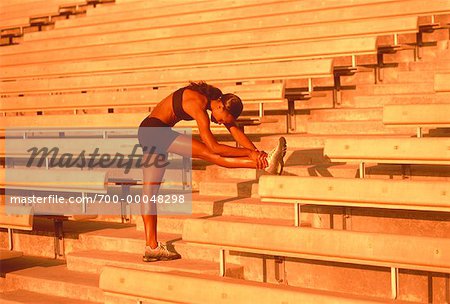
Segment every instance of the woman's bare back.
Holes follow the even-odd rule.
[[[171,126],[175,125],[181,119],[175,116],[173,105],[173,93],[159,102],[153,110],[149,116],[158,118],[165,123]],[[189,107],[190,105],[194,103],[198,105],[200,103],[202,109],[206,112],[207,98],[199,93],[189,89],[186,89],[183,94],[182,106],[185,108]]]

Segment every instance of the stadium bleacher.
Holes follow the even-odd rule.
[[[375,303],[450,303],[450,114],[450,42],[449,38],[450,8],[449,0],[335,0],[317,1],[295,0],[169,0],[155,1],[133,0],[12,0],[0,3],[0,164],[0,262],[0,299],[6,303],[30,303],[30,298],[43,303]],[[37,145],[56,146],[65,154],[98,147],[102,152],[127,154],[136,143],[137,126],[162,99],[190,81],[203,80],[242,97],[245,109],[238,123],[259,148],[269,152],[282,134],[288,143],[283,176],[269,176],[256,169],[226,169],[195,158],[192,162],[192,181],[186,175],[185,160],[173,163],[175,170],[182,169],[182,185],[192,189],[192,214],[158,214],[158,239],[183,257],[174,261],[141,262],[145,241],[142,217],[123,213],[125,204],[118,206],[118,215],[85,210],[91,206],[76,206],[75,211],[58,215],[39,212],[31,208],[19,215],[7,214],[10,195],[16,192],[26,195],[49,193],[141,195],[143,172],[134,169],[126,179],[116,168],[31,168],[23,163],[29,149]],[[234,145],[224,126],[210,125],[220,142]],[[196,122],[181,122],[174,127],[191,128],[198,137]],[[6,136],[12,130],[16,137]]]

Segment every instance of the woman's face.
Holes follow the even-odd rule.
[[[214,109],[212,109],[211,120],[213,122],[220,124],[228,124],[233,122],[234,121],[234,117],[227,111],[221,102],[218,107]]]

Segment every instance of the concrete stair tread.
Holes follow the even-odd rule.
[[[43,266],[39,266],[28,268],[23,269],[12,272],[7,273],[7,276],[18,276],[31,278],[52,281],[63,282],[78,285],[88,286],[93,287],[98,287],[98,283],[99,277],[98,275],[69,270],[64,263],[60,265],[53,266],[47,267]]]
[[[383,106],[387,104],[417,104],[428,103],[432,104],[439,103],[448,103],[449,101],[448,94],[444,93],[435,94],[434,92],[430,93],[407,94],[395,95],[390,94],[384,95],[360,95],[354,96],[353,100],[343,102],[343,106],[350,108],[357,108],[363,109],[368,107]]]
[[[206,181],[210,180],[214,180],[218,177],[220,177],[220,180],[239,177],[241,179],[256,179],[257,170],[254,168],[226,168],[216,165],[211,165],[206,168]]]
[[[219,179],[208,181],[203,181],[200,183],[236,183],[249,182],[254,181],[254,179],[250,179],[234,178],[217,178]],[[253,170],[252,168],[251,170]]]
[[[289,285],[270,282],[264,282],[231,277],[227,276],[221,276],[206,274],[187,273],[180,271],[173,271],[169,274],[176,276],[181,276],[189,284],[190,280],[193,279],[197,280],[199,279],[208,281],[212,283],[219,283],[229,287],[238,285],[247,289],[247,288],[262,287],[261,292],[271,292],[268,290],[278,290],[282,292],[297,292],[304,294],[312,295],[312,298],[308,297],[303,301],[301,300],[300,296],[295,298],[293,303],[301,302],[310,303],[314,303],[314,299],[319,303],[338,303],[343,302],[347,303],[349,300],[356,303],[380,303],[382,302],[391,303],[391,301],[373,296],[357,295],[346,292],[315,289],[306,287]],[[255,303],[254,299],[250,296],[240,299],[239,303]],[[268,301],[267,303],[288,303],[272,297],[272,302]],[[333,297],[322,301],[314,296],[320,296]],[[407,302],[401,301],[401,303],[414,303],[412,302]],[[224,303],[228,303],[226,300]]]
[[[196,192],[192,194],[192,200],[194,205],[196,201],[197,202],[212,202],[226,200],[230,200],[230,197],[226,196],[214,195],[203,195],[198,192]],[[252,170],[254,169],[249,169]]]
[[[86,259],[91,262],[94,260],[101,261],[106,265],[111,265],[134,269],[140,269],[152,271],[171,271],[176,270],[193,273],[200,273],[213,274],[218,273],[218,263],[202,260],[184,259],[184,258],[166,261],[162,261],[146,262],[142,261],[142,257],[143,253],[129,253],[113,251],[91,250],[75,252],[69,253],[70,258]],[[232,264],[226,264],[229,269],[233,269],[241,268],[241,266]]]
[[[275,219],[259,218],[255,218],[243,216],[227,215],[210,215],[202,214],[201,216],[199,215],[195,215],[191,217],[183,217],[186,218],[211,219],[215,220],[224,221],[233,221],[253,223],[261,223],[277,225],[288,225],[293,224],[293,219],[292,221],[287,219]],[[258,198],[254,198],[255,202]],[[262,206],[265,203],[261,203]]]
[[[215,221],[219,221],[228,222],[226,221],[235,222],[251,223],[258,224],[266,224],[280,226],[287,226],[294,225],[294,220],[286,219],[277,219],[257,218],[253,218],[242,216],[238,216],[223,215],[219,216],[213,216],[207,217],[210,219]]]
[[[21,303],[26,304],[46,304],[50,303],[55,304],[92,304],[97,302],[94,302],[55,296],[39,293],[21,289],[17,289],[19,290],[9,291],[4,293],[0,293],[0,299],[3,304],[17,304]]]
[[[135,226],[131,227],[127,227],[120,229],[109,229],[109,228],[96,231],[89,232],[84,234],[83,236],[90,236],[110,238],[123,238],[138,239],[145,240],[144,232],[136,230]],[[163,243],[167,241],[181,238],[181,234],[168,233],[162,232],[158,232],[158,240],[162,241]]]
[[[382,122],[381,121],[377,119],[373,119],[371,120],[367,120],[363,121],[359,120],[346,120],[328,121],[313,121],[315,122],[322,123],[320,122],[333,123],[337,123],[341,124],[346,123],[368,123],[370,124]]]
[[[287,134],[267,135],[262,138],[262,143],[266,144],[266,143],[271,141],[275,142],[281,136],[285,136],[287,143],[287,150],[298,149],[301,147],[308,148],[323,148],[323,145],[312,146],[308,145],[314,141],[323,142],[327,139],[332,138],[341,138],[350,137],[350,135],[346,134],[321,134],[299,133],[293,134]],[[388,134],[384,135],[376,134],[358,134],[357,137],[366,138],[374,138],[378,137],[383,138],[390,137],[410,137],[410,134]],[[297,140],[302,140],[304,145],[298,145]],[[351,138],[356,138],[352,134]],[[296,144],[294,145],[290,144],[290,142]]]
[[[158,215],[158,218],[171,219],[178,219],[197,218],[201,218],[209,216],[208,214],[202,213],[193,213],[191,214],[178,214],[174,215],[170,214]]]
[[[202,195],[218,195],[232,197],[250,197],[251,193],[252,185],[258,182],[255,175],[255,178],[240,178],[230,177],[204,180],[199,183],[199,193]]]
[[[386,83],[368,84],[361,84],[357,87],[365,88],[368,87],[389,87],[404,86],[417,85],[414,83],[405,82],[403,83]],[[429,82],[424,81],[420,82],[425,85],[433,84],[433,81],[427,81]],[[412,72],[410,71],[405,71],[408,72]]]
[[[70,237],[77,236],[78,234],[105,228],[122,228],[128,226],[135,226],[131,224],[110,222],[94,221],[76,221],[68,220],[63,222],[63,228],[65,237]],[[54,224],[51,219],[39,217],[35,217],[33,221],[33,231],[29,233],[37,233],[42,234],[44,233],[53,236],[54,234]]]
[[[259,202],[256,199],[252,198],[240,198],[236,197],[232,198],[224,196],[215,196],[203,195],[197,194],[199,195],[196,195],[194,200],[194,195],[193,197],[194,205],[196,201],[197,202],[222,202],[228,203],[226,202],[233,203],[255,203]]]
[[[309,121],[306,127],[308,132],[312,134],[321,134],[325,135],[336,134],[340,134],[345,136],[354,135],[358,134],[364,136],[368,134],[376,134],[380,135],[391,134],[397,134],[404,135],[409,134],[410,136],[415,134],[415,127],[402,127],[394,128],[386,127],[381,120],[366,120],[331,121]]]
[[[144,240],[145,238],[143,231],[138,230],[133,226],[131,227],[125,227],[120,229],[108,228],[90,232],[82,234],[82,237],[91,236],[109,238],[120,238]],[[178,216],[168,216],[175,218],[209,218],[227,221],[228,220],[232,220],[248,222],[251,221],[267,223],[273,221],[274,225],[278,223],[281,225],[289,224],[291,220],[281,219],[269,219],[265,218],[261,219],[251,217],[231,215],[218,215],[194,214],[193,217],[184,215]],[[234,198],[230,201],[229,197],[225,204],[238,204],[258,206],[264,207],[265,206],[277,206],[282,207],[287,205],[280,203],[275,203],[261,202],[261,200],[257,198]],[[162,232],[158,231],[158,240],[164,243],[168,241],[177,240],[176,244],[178,244],[182,236],[181,234]],[[359,166],[349,166],[349,168],[357,167]],[[207,197],[202,197],[202,199],[207,200]]]
[[[232,198],[234,199],[229,199],[224,203],[227,204],[235,204],[252,205],[266,205],[266,203],[262,203],[258,198]]]
[[[33,257],[25,256],[11,261],[7,261],[5,269],[2,261],[2,272],[6,272],[4,282],[5,290],[12,290],[23,289],[28,291],[40,293],[44,291],[46,294],[58,297],[69,298],[84,301],[92,301],[103,304],[104,296],[102,291],[99,287],[99,274],[76,271],[69,269],[64,261],[47,258]],[[46,303],[52,303],[51,301]]]
[[[352,108],[344,107],[339,108],[327,109],[318,109],[310,111],[309,121],[368,121],[381,120],[383,113],[383,107]]]

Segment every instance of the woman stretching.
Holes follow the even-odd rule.
[[[282,136],[277,146],[268,154],[263,151],[259,151],[246,135],[236,125],[235,121],[242,112],[243,105],[239,97],[233,94],[222,94],[221,90],[204,82],[197,83],[192,82],[187,86],[179,89],[162,100],[146,118],[141,122],[138,132],[138,139],[144,153],[144,161],[151,163],[158,154],[174,153],[183,156],[202,159],[227,168],[250,168],[263,169],[271,174],[281,174],[284,165],[283,158],[286,152],[286,141]],[[147,261],[177,259],[181,257],[178,253],[169,251],[162,243],[157,241],[157,223],[156,204],[141,204],[141,211],[145,228],[146,244],[143,260]],[[143,166],[143,196],[150,197],[157,195],[165,170],[156,166]],[[211,110],[211,121],[225,126],[233,137],[242,147],[234,147],[218,143],[210,129],[210,121],[207,110]],[[181,120],[196,120],[202,142],[174,131],[170,128]]]

